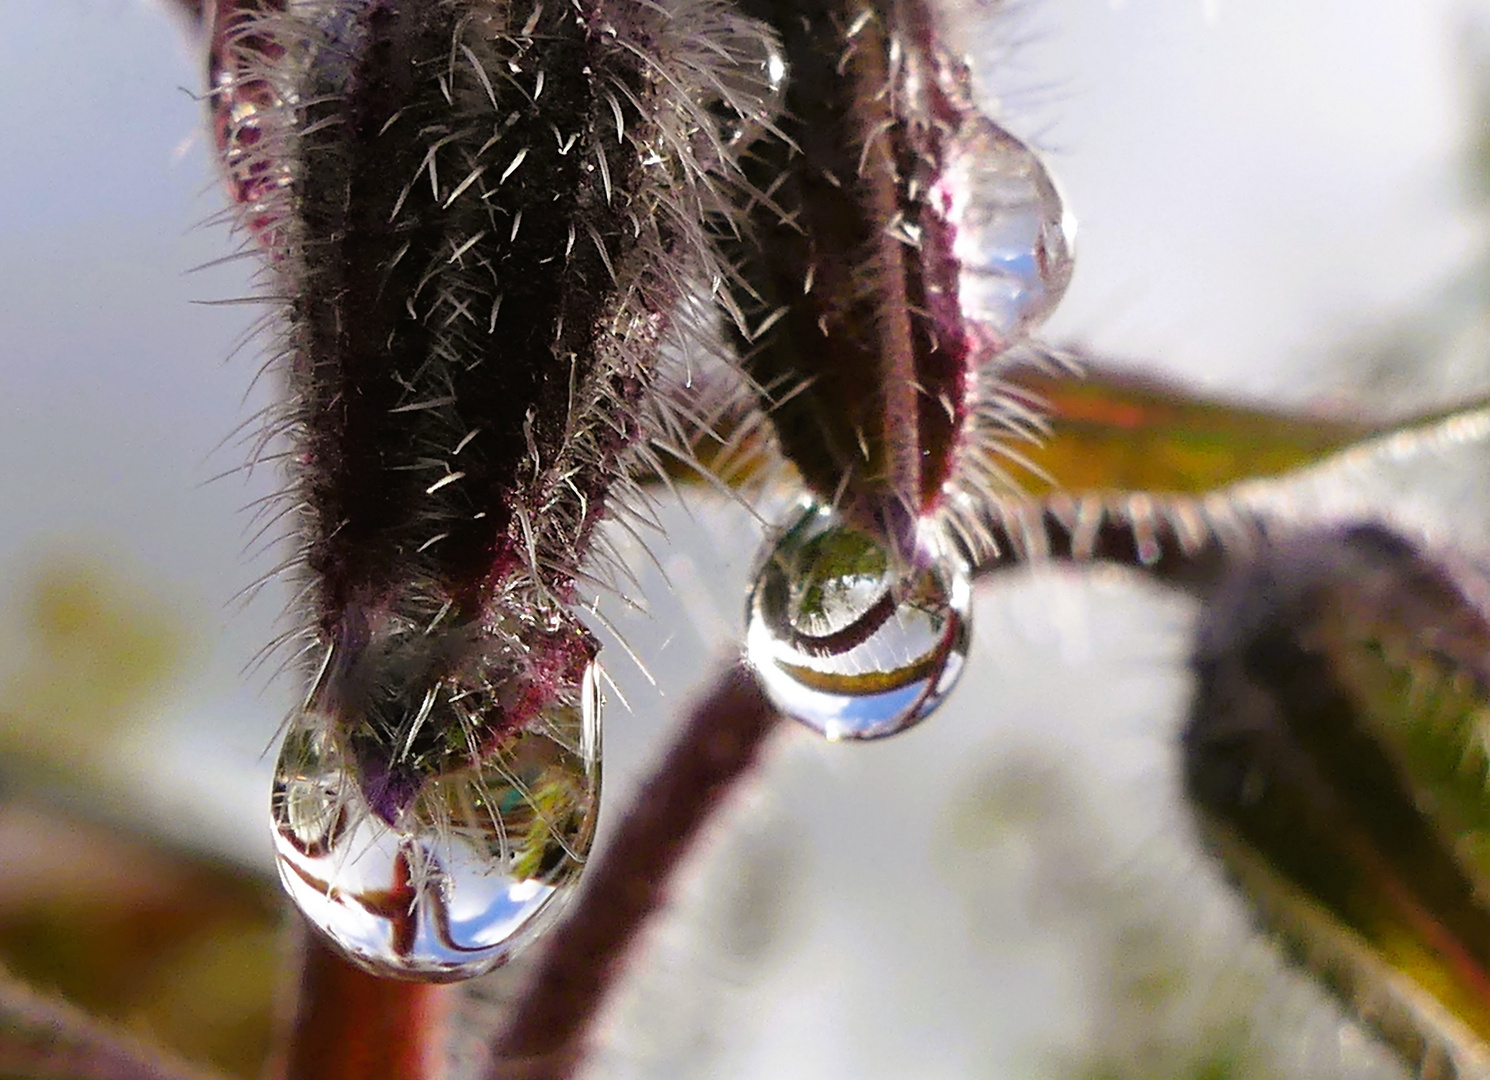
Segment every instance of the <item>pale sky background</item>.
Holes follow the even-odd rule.
[[[647,979],[618,1016],[610,1075],[811,1078],[1059,1077],[1113,1038],[1093,1003],[1105,981],[1113,928],[1147,912],[1201,958],[1201,984],[1268,968],[1267,951],[1235,944],[1246,921],[1229,901],[1205,898],[1213,873],[1187,851],[1189,824],[1177,806],[1171,745],[1183,708],[1186,605],[1139,591],[1119,574],[998,582],[979,597],[969,675],[945,709],[913,733],[874,747],[832,747],[790,738],[687,892],[693,898],[664,930]],[[228,358],[254,311],[196,303],[246,296],[248,263],[187,272],[231,252],[206,161],[196,61],[174,26],[141,0],[0,0],[0,606],[0,653],[15,645],[14,609],[36,569],[66,554],[103,561],[172,610],[194,642],[191,669],[115,769],[152,778],[129,813],[255,864],[267,860],[268,743],[295,690],[241,670],[273,628],[278,589],[241,611],[230,600],[274,561],[245,559],[243,506],[272,489],[273,474],[206,482],[242,462],[242,448],[220,442],[265,399],[253,345]],[[1021,39],[991,82],[1014,129],[1042,146],[1079,219],[1076,279],[1050,330],[1145,366],[1253,398],[1378,402],[1345,348],[1427,304],[1479,249],[1484,220],[1467,213],[1459,163],[1467,90],[1460,46],[1470,7],[1441,0],[1051,0],[964,35],[989,57]],[[645,569],[652,618],[617,616],[661,688],[653,691],[617,647],[604,658],[637,712],[613,701],[606,721],[610,821],[667,721],[714,657],[736,641],[753,538],[738,509],[703,505],[692,518],[669,509],[669,538],[652,545],[670,580]],[[1458,488],[1381,468],[1300,497],[1402,510],[1439,531],[1483,538],[1484,513],[1451,505]],[[1298,986],[1259,977],[1269,1029],[1316,1075],[1354,1075],[1360,1048]],[[981,805],[999,825],[959,832],[957,822]],[[1009,781],[1012,760],[1048,778],[1031,789]]]

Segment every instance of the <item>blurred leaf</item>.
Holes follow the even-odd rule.
[[[1308,966],[1423,1075],[1484,1075],[1490,1066],[1490,876],[1485,850],[1490,813],[1485,735],[1490,706],[1490,624],[1477,599],[1487,595],[1482,576],[1425,555],[1381,527],[1356,527],[1281,540],[1221,589],[1203,617],[1196,661],[1197,693],[1184,739],[1188,793],[1233,874],[1276,931],[1295,944]]]
[[[1051,435],[1038,447],[1019,449],[1046,477],[1031,476],[1024,486],[1034,496],[1059,488],[1069,491],[1141,491],[1152,494],[1200,494],[1243,482],[1275,477],[1313,465],[1368,439],[1437,423],[1487,406],[1483,400],[1390,421],[1257,407],[1198,395],[1172,383],[1085,363],[1084,377],[1021,366],[1009,375],[1012,396],[1050,414]]]
[[[108,762],[116,738],[163,696],[188,659],[189,637],[181,615],[148,586],[142,586],[101,561],[76,558],[52,558],[31,572],[17,606],[17,639],[10,646],[0,688],[0,756],[23,759],[27,770],[40,769],[77,778]]]
[[[280,906],[278,896],[234,867],[213,864],[65,817],[54,806],[11,800],[0,805],[0,965],[39,990],[56,993],[106,1021],[245,1078],[258,1075],[269,1037]],[[69,790],[90,810],[128,818],[132,797],[117,769],[126,741],[157,715],[191,656],[189,624],[163,587],[122,574],[103,560],[52,556],[24,580],[7,624],[6,667],[0,675],[0,774],[23,790]]]
[[[10,802],[0,809],[0,965],[37,989],[58,994],[96,1016],[192,1060],[206,1061],[238,1077],[258,1077],[269,1042],[279,960],[280,899],[267,883],[254,881],[235,868],[214,866],[66,818],[51,807]]]

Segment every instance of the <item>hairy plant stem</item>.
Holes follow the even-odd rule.
[[[1204,601],[1230,568],[1236,556],[1249,553],[1266,536],[1266,522],[1222,495],[1197,498],[1185,495],[1153,496],[1130,491],[1091,495],[1052,494],[1041,498],[1014,498],[991,501],[981,511],[987,546],[974,560],[973,574],[979,578],[1021,565],[1049,562],[1078,564],[1109,563],[1139,571],[1155,583],[1179,590]]]

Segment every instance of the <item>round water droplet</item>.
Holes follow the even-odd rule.
[[[1041,322],[1059,302],[1070,280],[1073,264],[1071,246],[1075,227],[1043,162],[1033,150],[985,117],[971,114],[948,145],[941,173],[931,186],[930,205],[950,232],[953,257],[959,269],[958,301],[965,317],[985,328],[995,348],[1002,349]]]
[[[888,550],[871,536],[847,525],[828,508],[812,508],[778,540],[757,576],[748,607],[747,653],[775,707],[831,739],[875,739],[902,731],[932,713],[957,681],[964,665],[969,641],[970,576],[963,562],[940,552],[911,568],[898,568]]]
[[[707,51],[694,62],[702,70],[707,69],[710,92],[703,104],[717,117],[717,133],[724,148],[742,148],[763,135],[781,113],[787,72],[785,60],[773,35],[756,21],[731,17],[726,24],[710,35]]]
[[[551,921],[574,886],[592,843],[599,796],[599,717],[598,666],[590,662],[578,688],[519,729],[505,734],[473,763],[468,752],[451,756],[466,764],[429,775],[390,823],[372,808],[343,727],[310,710],[303,712],[286,737],[276,770],[272,808],[278,866],[284,886],[306,917],[358,964],[377,975],[447,982],[479,975],[501,963]],[[439,683],[428,693],[423,713],[459,691]]]

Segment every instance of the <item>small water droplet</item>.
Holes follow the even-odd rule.
[[[585,669],[578,691],[482,752],[474,765],[466,752],[454,757],[465,764],[429,775],[391,824],[371,808],[341,725],[307,708],[287,734],[276,771],[272,809],[278,865],[284,886],[306,917],[358,964],[378,975],[449,982],[478,975],[500,964],[551,921],[574,886],[592,843],[599,797],[599,669],[593,660]],[[454,692],[445,684],[436,684],[426,702]]]
[[[784,97],[787,70],[785,60],[773,35],[753,20],[730,19],[727,27],[712,35],[707,56],[710,83],[715,94],[706,104],[718,117],[718,135],[723,147],[740,148],[763,136],[780,114]]]
[[[985,327],[998,350],[1027,333],[1050,313],[1063,295],[1072,274],[1074,225],[1044,164],[1033,150],[982,115],[971,114],[949,144],[943,169],[932,186],[930,204],[952,235],[952,254],[959,267],[959,303],[966,318]]]
[[[848,525],[829,508],[813,507],[780,537],[759,571],[748,606],[747,653],[775,707],[831,739],[875,739],[899,732],[925,718],[941,703],[962,672],[969,642],[970,575],[962,561],[947,553],[928,553],[919,565],[900,569],[884,544]]]

